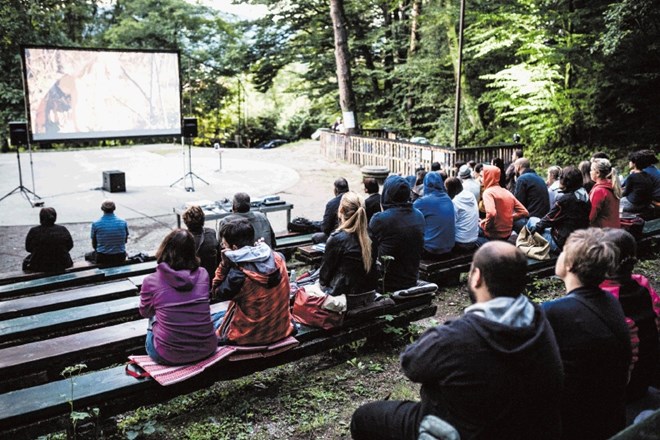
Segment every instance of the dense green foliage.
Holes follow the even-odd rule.
[[[622,157],[631,149],[656,145],[660,134],[660,44],[660,5],[654,0],[490,0],[466,1],[460,135],[460,145],[509,142],[513,133],[520,133],[533,158],[540,163],[567,163],[594,150],[610,150]],[[333,30],[327,0],[241,0],[245,3],[268,5],[270,13],[264,18],[244,23],[226,21],[219,13],[190,0],[120,0],[101,2],[89,0],[7,0],[0,5],[0,66],[5,74],[0,79],[0,112],[3,122],[24,117],[19,51],[20,44],[171,49],[182,51],[183,113],[200,118],[200,144],[216,137],[232,140],[237,133],[252,145],[268,137],[302,137],[331,122],[340,114],[334,53]],[[353,87],[357,103],[358,118],[363,128],[392,128],[406,137],[422,135],[440,144],[452,143],[458,49],[458,0],[343,0],[349,33]]]

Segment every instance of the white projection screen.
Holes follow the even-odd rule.
[[[50,47],[23,47],[22,52],[29,123],[32,142],[50,141],[181,135],[181,94],[178,52],[66,48]]]

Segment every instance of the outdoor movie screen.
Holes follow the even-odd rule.
[[[47,141],[176,135],[181,135],[181,94],[178,52],[152,51],[80,49],[49,47],[24,47],[22,52],[31,138],[34,142]]]

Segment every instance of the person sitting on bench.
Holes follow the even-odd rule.
[[[156,254],[158,265],[155,273],[148,275],[141,286],[139,311],[142,316],[151,320],[146,338],[146,352],[156,362],[163,365],[179,365],[197,362],[213,354],[217,347],[217,338],[214,332],[211,317],[208,289],[209,284],[207,271],[200,268],[199,261],[195,251],[195,239],[189,231],[182,229],[176,229],[166,236]]]
[[[637,214],[644,218],[650,218],[652,213],[652,206],[654,187],[654,182],[651,175],[644,171],[647,166],[647,161],[646,157],[638,152],[630,152],[628,157],[630,168],[630,173],[624,182],[623,190],[620,201],[620,211],[626,213]]]
[[[47,207],[40,210],[40,225],[30,229],[26,237],[25,244],[26,251],[30,253],[25,259],[23,263],[23,270],[39,272],[60,272],[74,265],[69,252],[74,246],[71,235],[66,227],[59,225],[55,225],[57,214],[55,209],[51,207]]]
[[[528,212],[528,217],[543,218],[550,210],[548,189],[543,178],[536,173],[531,167],[529,159],[523,157],[516,160],[514,164],[517,176],[514,194],[515,198],[524,205]],[[528,218],[521,218],[514,222],[514,229],[517,233],[524,227],[527,222]]]
[[[454,251],[459,252],[470,252],[475,250],[488,241],[483,237],[479,237],[479,216],[478,205],[472,193],[463,187],[461,179],[454,177],[450,177],[445,181],[445,185],[447,192],[453,203],[455,215],[455,242]]]
[[[436,416],[454,427],[462,438],[509,439],[558,439],[561,431],[560,404],[562,385],[562,366],[553,332],[543,312],[523,294],[526,283],[527,261],[523,253],[507,242],[489,242],[476,251],[468,278],[468,286],[473,305],[466,307],[463,317],[427,330],[417,341],[407,347],[401,355],[401,369],[410,380],[421,384],[421,402],[403,401],[383,401],[369,403],[358,408],[353,414],[350,429],[354,440],[378,439],[417,440],[421,421],[427,415]]]
[[[216,331],[221,343],[240,345],[264,345],[278,341],[292,335],[294,330],[289,304],[289,279],[284,258],[263,242],[255,242],[254,230],[248,219],[237,219],[224,224],[221,233],[223,239],[221,255],[221,262],[216,271],[212,286],[213,296],[221,301],[231,301],[226,313],[221,312],[214,315]]]
[[[364,202],[367,216],[367,224],[371,219],[374,214],[382,211],[381,204],[381,196],[379,193],[379,186],[377,180],[374,178],[366,178],[363,180],[364,190],[367,195],[368,195]]]
[[[116,208],[115,203],[111,200],[106,200],[101,204],[101,209],[104,213],[102,217],[92,224],[91,233],[92,245],[95,251],[84,257],[89,261],[99,264],[119,264],[125,261],[126,257],[126,245],[129,233],[126,221],[116,216],[114,212]]]
[[[453,249],[455,242],[455,216],[454,207],[452,201],[446,192],[443,180],[438,172],[431,172],[425,175],[423,185],[424,189],[422,197],[414,201],[413,207],[417,209],[423,214],[425,223],[424,234],[424,243],[422,255],[422,259],[437,259],[449,253]]]
[[[387,293],[412,287],[417,284],[422,250],[424,245],[424,217],[422,213],[413,207],[409,200],[411,188],[404,177],[392,175],[385,180],[382,195],[382,206],[385,211],[374,214],[369,224],[369,235],[377,250],[378,257],[383,265],[384,288]]]
[[[590,226],[601,228],[609,227],[616,228],[620,228],[620,213],[619,209],[620,205],[621,189],[619,183],[618,175],[615,168],[611,164],[608,159],[602,158],[596,158],[591,163],[591,178],[596,182],[589,194],[591,204],[590,221]]]
[[[218,242],[222,243],[222,237],[221,233],[223,225],[227,222],[242,218],[247,219],[252,225],[254,229],[256,239],[262,239],[272,250],[276,243],[275,234],[271,225],[265,214],[257,211],[251,211],[251,197],[246,193],[240,192],[235,194],[233,198],[232,213],[220,221],[218,227]],[[212,278],[214,271],[209,273]]]
[[[343,193],[338,212],[340,225],[330,236],[327,242],[319,274],[319,288],[328,295],[338,297],[346,295],[345,301],[350,302],[350,297],[375,290],[378,282],[378,276],[375,264],[375,256],[376,252],[368,235],[366,213],[362,199],[354,192]],[[339,311],[344,311],[347,309],[342,307]]]
[[[481,229],[480,234],[491,240],[508,240],[513,230],[514,221],[524,217],[528,217],[529,213],[522,203],[515,198],[510,192],[499,185],[500,176],[500,172],[499,168],[489,165],[485,165],[482,170],[482,177],[484,190],[482,196],[485,213],[485,217],[480,224]]]
[[[626,400],[630,402],[640,399],[646,395],[649,386],[660,383],[660,349],[659,344],[660,312],[660,298],[646,277],[642,275],[633,273],[636,262],[637,244],[633,236],[628,232],[622,229],[606,228],[605,233],[605,239],[612,242],[619,249],[619,256],[614,273],[608,274],[607,279],[600,284],[600,288],[610,293],[619,300],[629,325],[631,341],[636,340],[633,344],[633,361],[630,379],[626,388]]]
[[[205,215],[201,207],[194,205],[185,210],[182,216],[184,223],[195,239],[195,243],[196,253],[200,260],[200,264],[207,272],[209,276],[209,284],[218,266],[218,258],[220,246],[213,229],[204,227],[205,219]]]
[[[555,273],[565,284],[567,295],[560,299],[544,303],[543,308],[555,334],[563,363],[565,377],[561,408],[562,416],[562,439],[606,439],[623,429],[626,424],[625,393],[631,359],[631,345],[629,331],[622,308],[614,297],[599,288],[607,273],[612,272],[618,259],[618,250],[599,227],[574,231],[568,238],[556,263]]]
[[[313,243],[325,243],[332,232],[334,231],[338,224],[337,213],[341,198],[344,193],[349,191],[349,185],[345,178],[337,178],[334,183],[334,196],[326,205],[323,218],[321,225],[321,232],[315,233],[312,237]]]

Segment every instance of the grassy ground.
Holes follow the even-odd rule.
[[[233,381],[217,383],[209,389],[173,399],[167,403],[144,408],[118,416],[116,432],[105,431],[107,438],[181,439],[337,439],[350,438],[349,427],[351,415],[360,404],[379,399],[419,399],[419,385],[410,382],[399,371],[398,356],[405,345],[415,339],[424,329],[458,316],[470,302],[464,284],[459,287],[443,288],[437,297],[438,312],[435,317],[417,322],[407,329],[389,329],[389,334],[378,340],[360,341],[320,355]],[[528,295],[535,301],[542,302],[564,295],[563,284],[556,277],[529,281]],[[649,277],[655,286],[660,286],[660,258],[640,262],[636,271]],[[53,434],[49,438],[63,438],[64,434]]]

